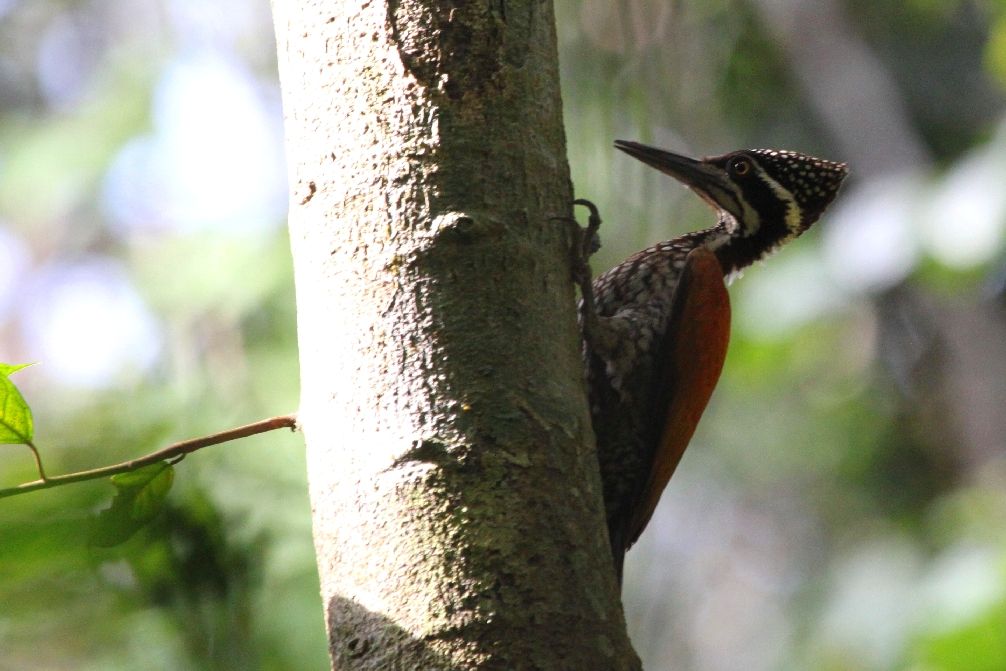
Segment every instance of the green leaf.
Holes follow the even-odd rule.
[[[34,365],[33,363],[21,364],[14,364],[0,363],[0,376],[6,377],[13,373],[30,366]]]
[[[9,379],[9,375],[32,364],[12,364],[0,363],[0,444],[21,444],[30,443],[34,437],[33,417],[29,407],[19,390]]]
[[[110,481],[115,487],[121,491],[143,487],[160,476],[162,476],[164,472],[173,470],[167,461],[162,461],[138,468],[134,470],[114,475],[110,477]]]
[[[111,481],[118,491],[109,508],[102,511],[93,519],[90,536],[90,544],[99,547],[110,547],[123,543],[158,514],[173,483],[174,469],[166,460],[133,471],[112,476]]]

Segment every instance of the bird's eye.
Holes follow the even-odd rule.
[[[732,174],[742,177],[750,173],[752,166],[750,160],[745,157],[736,157],[730,160],[728,167]]]

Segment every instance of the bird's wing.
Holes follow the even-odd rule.
[[[656,393],[652,419],[655,426],[659,427],[656,433],[657,440],[647,481],[640,491],[625,528],[623,538],[627,539],[626,550],[637,539],[649,521],[664,489],[679,463],[718,381],[728,347],[730,324],[730,304],[721,266],[713,253],[701,247],[689,253],[676,290],[668,326],[660,345],[659,375],[655,382]]]

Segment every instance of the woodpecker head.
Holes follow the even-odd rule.
[[[766,149],[742,150],[718,156],[697,160],[638,143],[618,140],[615,147],[680,181],[694,191],[715,209],[730,236],[740,242],[745,241],[759,257],[800,234],[813,224],[835,197],[842,182],[848,173],[846,164],[828,161],[790,151]]]

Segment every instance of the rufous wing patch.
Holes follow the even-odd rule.
[[[728,347],[731,315],[729,297],[725,284],[722,267],[713,253],[701,247],[689,253],[675,295],[671,317],[662,345],[664,349],[659,377],[656,383],[660,389],[658,406],[653,411],[659,415],[662,407],[666,409],[647,482],[640,492],[624,534],[630,545],[637,539],[651,518],[661,495],[682,457],[719,379]],[[652,418],[660,423],[660,416]]]

